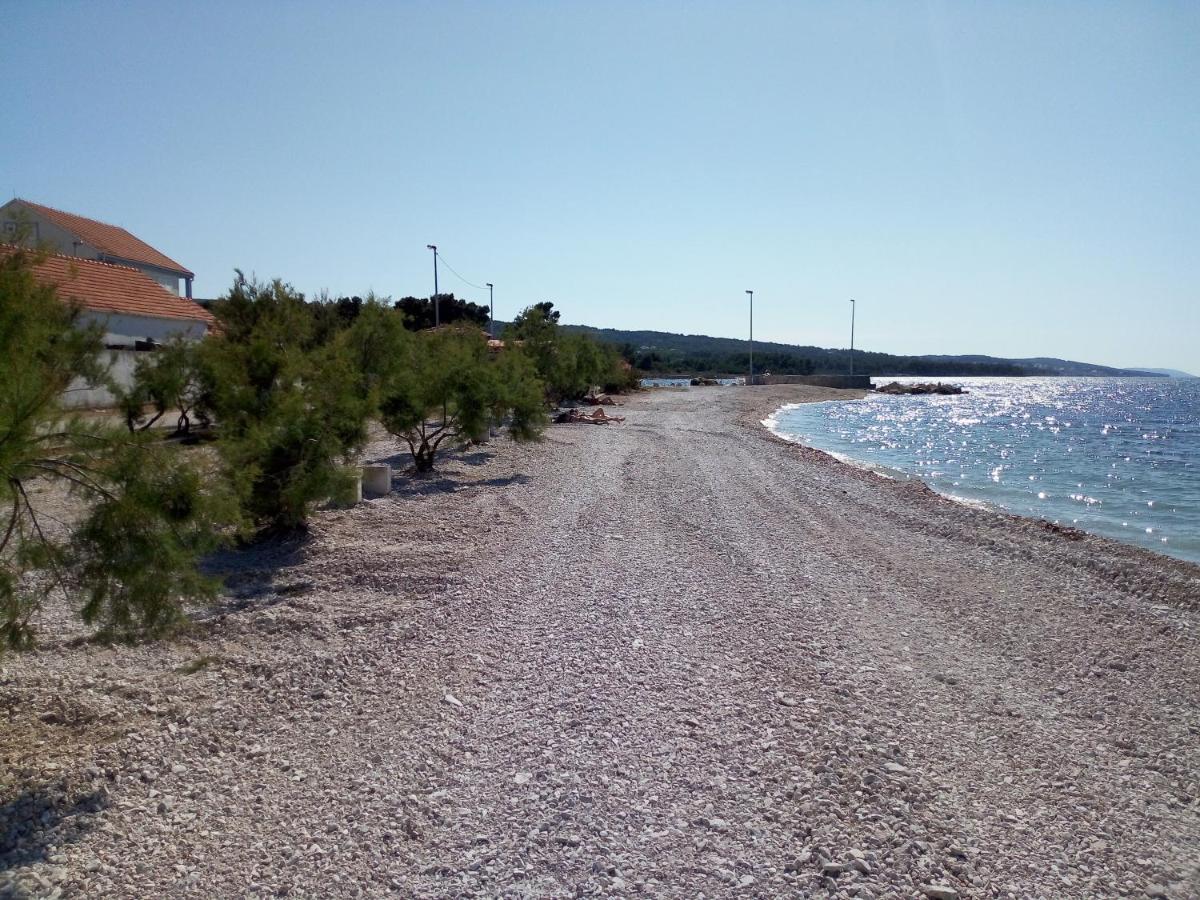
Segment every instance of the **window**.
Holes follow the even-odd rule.
[[[6,240],[15,240],[19,234],[36,242],[39,238],[38,223],[25,221],[21,222],[13,220],[8,220],[3,223],[3,233]]]

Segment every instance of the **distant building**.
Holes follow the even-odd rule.
[[[59,254],[49,254],[35,263],[35,277],[56,286],[59,297],[82,307],[85,322],[100,322],[106,330],[105,342],[110,346],[133,346],[138,341],[161,342],[174,334],[197,340],[206,335],[214,323],[212,314],[188,298],[177,296],[137,268]],[[16,251],[14,246],[0,244],[0,255],[8,255]]]
[[[64,256],[95,260],[136,268],[174,294],[180,295],[180,278],[185,282],[184,296],[191,298],[194,273],[122,228],[20,199],[14,199],[0,207],[0,240],[12,243],[21,232],[27,232],[27,243],[56,251]]]

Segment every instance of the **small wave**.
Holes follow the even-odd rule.
[[[972,393],[953,404],[906,403],[873,394],[860,400],[788,405],[763,422],[776,435],[829,453],[844,463],[897,479],[920,478],[940,493],[960,492],[959,481],[991,508],[1039,518],[1056,518],[1105,535],[1200,563],[1200,430],[1191,425],[1200,413],[1200,385],[1159,380],[1125,381],[1117,379],[982,379],[972,383]],[[1174,539],[1165,545],[1161,540],[1169,531]],[[952,493],[951,498],[962,503],[968,499]]]

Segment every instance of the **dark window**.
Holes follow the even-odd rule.
[[[28,238],[36,242],[39,238],[38,223],[34,222],[21,222],[11,220],[3,222],[5,238],[15,238],[19,231]]]

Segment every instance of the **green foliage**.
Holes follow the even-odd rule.
[[[437,453],[444,444],[458,445],[487,438],[490,428],[510,416],[509,434],[516,440],[531,440],[539,436],[545,421],[542,387],[536,376],[533,364],[517,351],[507,351],[496,356],[489,351],[484,336],[470,326],[423,332],[413,336],[402,363],[394,367],[380,389],[379,414],[386,429],[408,443],[417,473],[432,470]]]
[[[391,379],[405,363],[409,355],[414,338],[407,328],[403,314],[371,299],[361,309],[353,324],[337,336],[341,351],[359,380],[358,389],[368,400],[369,408],[374,409],[378,404],[378,394],[382,384]]]
[[[93,501],[87,516],[75,531],[70,542],[74,588],[85,599],[81,612],[85,623],[102,625],[102,632],[115,638],[136,634],[161,635],[180,622],[181,612],[173,598],[208,599],[215,595],[218,582],[199,573],[199,560],[221,544],[220,525],[236,520],[237,508],[230,493],[205,488],[215,478],[180,457],[179,450],[143,441],[125,440],[112,444],[92,474],[107,487]]]
[[[157,350],[141,354],[135,363],[131,388],[117,391],[118,407],[124,415],[130,431],[146,430],[172,409],[178,412],[176,434],[190,434],[192,412],[204,397],[204,381],[199,365],[197,344],[182,338],[174,338]],[[203,428],[210,424],[202,406],[198,417]],[[147,418],[146,406],[152,406],[155,413]]]
[[[616,346],[642,375],[745,375],[749,367],[748,341],[740,339],[650,331],[629,331],[578,326],[563,326],[564,330],[585,333],[602,342]],[[860,374],[995,376],[1045,375],[1060,373],[1034,365],[1035,361],[1016,361],[983,357],[911,357],[872,352],[856,349],[854,353],[854,370]],[[835,349],[755,341],[755,373],[794,374],[847,374],[851,365],[848,349]]]
[[[507,328],[505,339],[518,342],[534,364],[539,378],[545,383],[549,399],[553,402],[579,398],[596,388],[617,392],[637,383],[629,377],[617,348],[599,342],[578,331],[567,331],[558,324],[559,312],[553,309],[553,303],[544,302],[524,309]]]
[[[278,279],[266,285],[247,281],[239,274],[229,294],[212,308],[223,332],[204,341],[200,356],[205,382],[205,404],[219,427],[218,449],[237,488],[248,519],[255,525],[284,530],[302,527],[315,504],[343,492],[349,476],[344,463],[365,441],[369,398],[363,394],[348,341],[322,342],[316,315],[301,295]]]
[[[482,327],[488,326],[490,318],[489,307],[454,297],[453,293],[437,295],[437,308],[435,312],[433,299],[428,298],[404,297],[395,303],[395,308],[403,314],[406,327],[412,330],[422,330],[434,327],[436,323],[447,325],[458,323],[472,324]]]
[[[179,618],[179,603],[211,596],[213,583],[197,574],[199,557],[217,543],[221,526],[230,516],[230,505],[170,448],[152,446],[147,439],[64,412],[59,403],[63,391],[76,380],[97,384],[105,378],[100,328],[82,327],[77,310],[59,300],[53,287],[35,278],[36,257],[23,251],[0,253],[0,642],[20,648],[32,643],[31,620],[49,590],[56,589],[80,604],[83,617],[113,638],[161,632]],[[75,526],[50,521],[29,487],[38,479],[66,484],[86,513]]]

